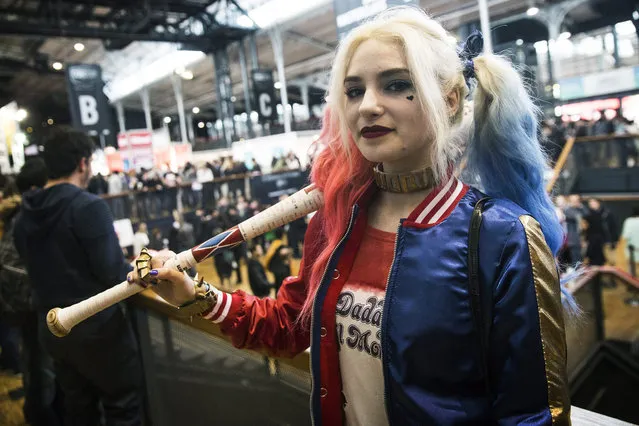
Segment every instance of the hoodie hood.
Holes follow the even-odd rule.
[[[84,190],[72,184],[63,183],[52,186],[48,188],[31,191],[23,195],[23,201],[21,213],[24,228],[28,233],[39,237],[43,237],[49,234],[59,221],[75,197],[84,192]]]

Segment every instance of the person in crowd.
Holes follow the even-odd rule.
[[[227,250],[213,257],[213,264],[215,268],[217,274],[220,280],[220,285],[225,289],[231,289],[231,276],[234,270],[232,264],[234,261],[234,256],[232,250]],[[214,228],[214,234],[216,235],[224,231],[226,228],[217,227],[219,228]]]
[[[169,239],[169,248],[173,251],[178,252],[178,253],[191,248],[196,244],[194,227],[190,222],[186,221],[183,214],[176,210],[173,213],[173,222]]]
[[[108,183],[104,176],[100,172],[90,178],[87,190],[91,193],[97,195],[102,195],[108,193]]]
[[[605,111],[601,110],[603,111],[599,111],[600,118],[594,123],[592,131],[594,136],[600,136],[609,135],[614,133],[614,127],[613,122],[606,117]]]
[[[55,307],[65,307],[92,296],[124,280],[131,266],[124,260],[113,225],[113,219],[107,204],[100,198],[85,191],[91,175],[91,157],[95,147],[91,138],[84,133],[60,126],[52,131],[45,143],[43,156],[49,179],[44,189],[24,194],[22,210],[15,224],[14,237],[17,250],[24,260],[33,291],[35,309],[44,346],[54,360],[56,379],[64,394],[65,425],[98,425],[103,417],[108,425],[142,425],[142,405],[141,366],[135,337],[131,325],[118,305],[113,306],[77,325],[69,335],[62,339],[51,334],[46,327],[45,318],[48,311]]]
[[[133,250],[134,256],[138,256],[141,252],[142,249],[146,247],[150,247],[150,240],[148,234],[147,224],[142,222],[138,225],[138,229],[134,235],[133,242]]]
[[[264,254],[262,246],[258,244],[252,244],[251,246],[250,253],[248,258],[247,265],[249,284],[253,295],[260,298],[269,296],[270,292],[273,287],[273,285],[268,279],[263,265],[261,259]]]
[[[282,171],[287,169],[287,166],[286,157],[282,155],[281,155],[277,157],[274,157],[274,161],[272,164],[272,170],[273,172],[277,172]]]
[[[231,266],[235,276],[235,282],[238,286],[242,283],[241,270],[242,261],[247,259],[247,246],[245,242],[234,247],[230,250],[233,254],[233,258],[231,262]],[[241,223],[243,219],[239,214],[237,207],[231,205],[228,210],[223,221],[225,225],[225,229],[228,229]]]
[[[292,151],[289,151],[286,157],[286,168],[290,169],[291,170],[297,170],[301,169],[301,163],[299,159],[296,154]]]
[[[277,293],[287,277],[291,275],[291,268],[290,261],[292,253],[291,248],[285,245],[283,239],[284,235],[284,231],[281,227],[274,230],[275,238],[270,244],[266,253],[263,258],[263,262],[266,267],[275,277],[274,285]]]
[[[205,163],[201,163],[198,168],[196,175],[196,179],[201,187],[197,202],[198,208],[208,208],[214,203],[210,203],[215,200],[213,188],[212,184],[214,177],[212,170]]]
[[[568,263],[573,264],[577,264],[583,260],[582,249],[583,225],[583,221],[586,214],[586,210],[583,205],[580,196],[574,194],[569,196],[568,201],[568,205],[563,209],[566,225],[566,243],[568,251]]]
[[[108,195],[112,196],[109,201],[110,203],[113,215],[117,219],[121,219],[125,217],[125,204],[124,199],[121,195],[124,191],[124,184],[122,178],[117,171],[112,173],[107,180],[108,186]]]
[[[24,261],[18,253],[14,241],[14,228],[20,209],[21,195],[33,190],[44,187],[47,181],[47,170],[42,158],[34,158],[26,161],[15,180],[15,186],[19,193],[4,199],[0,205],[0,215],[5,225],[4,232],[0,241],[0,318],[5,319],[11,318],[10,323],[19,327],[22,342],[21,361],[23,377],[24,399],[23,413],[27,422],[34,426],[55,426],[61,424],[62,414],[57,403],[61,399],[57,398],[52,361],[40,343],[38,316],[34,308],[32,287],[29,281]],[[3,354],[8,348],[2,347]]]
[[[324,204],[313,217],[306,232],[303,263],[297,276],[285,278],[275,299],[254,297],[238,290],[230,294],[205,285],[196,288],[206,306],[196,302],[194,281],[175,269],[161,267],[175,255],[166,252],[152,260],[153,273],[161,284],[153,287],[164,298],[220,325],[236,346],[293,356],[311,347],[311,415],[315,425],[500,424],[570,425],[570,408],[561,288],[554,258],[562,243],[562,230],[543,181],[546,160],[538,142],[537,111],[519,74],[506,59],[488,54],[478,56],[483,49],[481,34],[473,33],[459,49],[440,24],[416,8],[394,8],[353,29],[339,44],[331,73],[326,113],[319,141],[327,146],[313,163],[312,181],[324,194]],[[473,108],[471,140],[458,139],[468,87],[473,88]],[[481,182],[482,192],[458,179],[454,165],[465,152],[464,181]],[[475,209],[482,211],[482,226],[470,228]],[[135,271],[128,278],[140,283]]]
[[[0,369],[12,374],[20,374],[21,370],[20,361],[20,320],[16,318],[15,311],[20,303],[20,299],[24,300],[30,296],[26,289],[19,281],[15,282],[10,281],[0,283]],[[12,241],[14,218],[20,204],[21,200],[15,181],[12,176],[3,176],[2,197],[0,201],[0,224],[2,228],[2,243]],[[6,275],[4,268],[6,264],[2,263],[0,267],[0,274]]]
[[[251,172],[254,173],[261,173],[262,171],[261,167],[255,158],[252,158],[251,165]]]
[[[249,204],[245,198],[243,197],[245,196],[239,196],[237,200],[236,207],[238,215],[238,220],[243,221],[249,218],[252,215],[249,215]]]
[[[549,158],[551,167],[554,167],[554,165],[558,159],[566,143],[566,138],[562,129],[553,122],[544,121],[542,125],[542,147],[546,152]]]
[[[233,165],[230,174],[236,178],[229,181],[229,192],[232,196],[235,201],[239,196],[244,196],[245,184],[244,176],[248,173],[248,169],[243,161],[233,161]]]
[[[164,189],[162,199],[162,212],[167,215],[171,212],[177,208],[177,200],[178,188],[180,181],[178,174],[172,171],[167,164],[166,170],[162,176],[162,182]]]
[[[635,264],[639,263],[639,208],[634,208],[631,215],[623,221],[621,237],[624,241],[626,246],[626,254],[629,262],[632,262],[633,258]],[[630,265],[630,269],[631,271],[634,265]]]
[[[142,182],[143,182],[144,199],[148,218],[154,218],[160,215],[162,207],[162,200],[164,196],[164,188],[162,180],[158,171],[153,169],[149,169],[144,173]]]
[[[590,265],[600,266],[606,264],[605,247],[610,244],[616,244],[616,229],[613,217],[608,209],[603,206],[599,200],[595,198],[588,199],[588,207],[585,213],[584,218],[586,224],[585,237],[587,245],[586,254]]]

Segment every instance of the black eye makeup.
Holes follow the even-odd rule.
[[[363,89],[359,87],[352,87],[348,88],[349,87],[345,88],[345,93],[347,97],[347,98],[352,99],[356,98],[364,94],[364,89]]]
[[[385,90],[392,93],[402,93],[413,89],[413,83],[409,80],[394,80],[385,85]]]

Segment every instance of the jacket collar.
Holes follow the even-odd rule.
[[[423,227],[430,227],[438,224],[445,220],[452,212],[470,187],[463,183],[453,174],[451,168],[451,173],[449,177],[432,190],[419,205],[415,208],[404,222],[404,226]],[[360,196],[356,202],[359,211],[357,213],[367,210],[374,196],[380,190],[372,179],[368,184],[366,189]]]

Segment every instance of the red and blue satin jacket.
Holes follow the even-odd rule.
[[[485,204],[479,244],[480,281],[490,313],[487,356],[488,372],[485,376],[469,299],[468,254],[469,225],[474,206],[483,194],[453,178],[431,192],[407,218],[398,223],[394,260],[389,275],[381,315],[381,341],[362,343],[381,348],[385,407],[390,425],[473,425],[483,424],[518,425],[570,425],[570,409],[566,371],[566,348],[559,280],[555,262],[537,222],[517,205],[506,200],[492,199]],[[340,425],[344,423],[341,377],[338,348],[336,333],[336,305],[342,288],[348,276],[366,226],[366,211],[375,188],[371,187],[353,207],[347,231],[334,251],[315,295],[310,329],[297,326],[298,315],[306,297],[310,266],[323,246],[321,210],[311,221],[305,239],[305,248],[299,276],[286,278],[276,298],[258,299],[239,290],[232,294],[223,293],[209,318],[219,324],[237,347],[267,351],[277,356],[293,356],[311,347],[311,412],[314,425]]]

